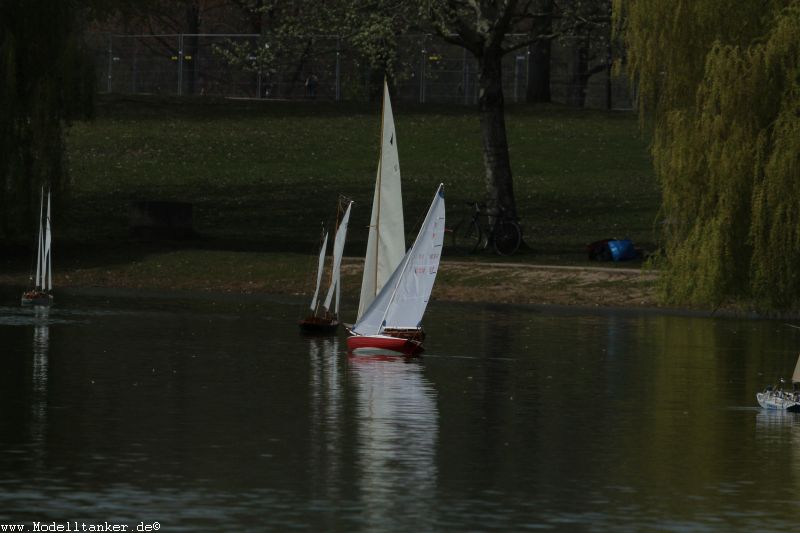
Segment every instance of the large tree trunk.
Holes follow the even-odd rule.
[[[526,101],[530,103],[551,103],[550,80],[550,74],[552,41],[549,37],[552,33],[552,14],[554,7],[554,0],[547,0],[542,7],[543,15],[537,19],[532,31],[532,36],[549,36],[545,38],[540,38],[531,46],[528,61],[528,68],[529,76],[526,97]]]
[[[530,103],[551,103],[550,77],[551,41],[548,39],[538,41],[531,46],[529,57],[529,75],[528,86],[526,96],[526,101]]]
[[[566,102],[568,106],[581,108],[584,107],[585,103],[588,79],[588,52],[587,45],[583,38],[576,38],[570,47],[568,53],[568,78],[567,95]]]
[[[249,11],[250,11],[249,19],[250,25],[250,33],[261,35],[264,24],[265,13],[263,11],[263,0],[256,0]]]
[[[186,37],[184,41],[184,54],[182,59],[184,60],[184,71],[187,75],[185,80],[186,86],[186,94],[191,95],[195,94],[198,69],[198,63],[199,41],[197,36],[200,28],[200,8],[196,1],[187,3],[185,12],[187,28],[187,32],[190,36]]]
[[[479,102],[480,120],[484,162],[486,173],[487,205],[495,212],[501,211],[508,216],[515,218],[517,214],[504,116],[504,99],[502,87],[502,52],[498,49],[487,48],[479,59],[479,81],[480,85]]]

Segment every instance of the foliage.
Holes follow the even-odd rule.
[[[728,301],[747,303],[763,309],[800,307],[800,280],[796,274],[800,259],[800,208],[797,204],[800,136],[800,1],[755,3],[727,0],[679,1],[676,6],[649,0],[618,0],[616,5],[629,50],[630,67],[639,81],[641,109],[654,128],[653,155],[656,172],[663,190],[664,244],[662,296],[667,302],[717,306]]]
[[[330,11],[326,4],[314,5],[307,1],[301,1],[288,3],[275,0],[243,0],[240,4],[240,8],[259,18],[259,37],[256,41],[248,43],[229,41],[224,44],[215,46],[215,52],[223,57],[233,66],[249,71],[269,75],[277,70],[278,64],[298,64],[302,66],[314,45],[314,36],[330,19]]]
[[[94,82],[92,68],[81,39],[82,19],[87,13],[73,0],[4,0],[0,5],[0,107],[3,111],[0,115],[0,237],[17,237],[30,231],[31,213],[38,204],[40,187],[44,186],[55,190],[58,202],[66,185],[63,157],[63,124],[73,116],[90,114]]]
[[[372,70],[378,73],[378,83],[384,74],[391,78],[397,76],[397,37],[408,28],[412,17],[409,3],[396,0],[360,0],[345,2],[319,2],[311,0],[300,0],[289,3],[277,0],[241,0],[239,4],[242,10],[259,15],[262,22],[260,26],[260,38],[257,42],[245,44],[230,42],[215,47],[215,52],[225,58],[232,66],[255,72],[269,73],[281,67],[285,70],[295,65],[298,71],[305,69],[313,73],[313,67],[304,65],[312,55],[321,56],[338,53],[345,50],[354,50],[361,61]],[[337,37],[327,40],[327,46],[316,37]],[[337,43],[337,49],[331,48],[331,43]]]
[[[419,3],[421,12],[428,18],[440,37],[446,41],[462,47],[474,56],[478,64],[478,83],[479,87],[478,106],[481,118],[481,134],[485,170],[486,202],[490,210],[496,212],[501,211],[513,218],[517,216],[517,211],[507,139],[504,111],[505,102],[502,83],[502,59],[504,55],[551,36],[525,31],[535,27],[543,15],[540,9],[552,7],[552,3],[535,1],[501,0],[489,0],[478,2],[470,0],[431,0]],[[583,2],[565,2],[568,12],[579,13],[583,8]]]
[[[405,73],[398,71],[397,53],[398,49],[397,36],[403,33],[411,27],[418,27],[418,21],[414,20],[415,9],[412,2],[397,0],[381,0],[377,2],[369,0],[359,0],[352,3],[344,18],[345,24],[343,29],[347,39],[359,53],[363,55],[371,67],[385,73],[390,78],[394,78]]]

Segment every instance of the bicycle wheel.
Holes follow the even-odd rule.
[[[453,228],[451,237],[453,248],[463,253],[473,253],[479,249],[484,241],[481,229],[475,219],[467,218],[461,221]]]
[[[500,255],[511,255],[517,251],[521,244],[521,230],[518,224],[511,220],[501,220],[496,223],[493,234],[493,246],[496,253]]]

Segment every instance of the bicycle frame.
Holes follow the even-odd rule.
[[[491,244],[498,255],[509,255],[514,253],[519,247],[521,243],[521,229],[513,218],[505,216],[501,209],[500,215],[489,212],[486,205],[478,202],[466,202],[472,209],[472,215],[464,218],[452,230],[454,247],[458,238],[467,243],[466,247],[462,244],[462,249],[465,248],[474,253],[479,250],[485,250]],[[482,223],[482,218],[486,218],[486,222]]]

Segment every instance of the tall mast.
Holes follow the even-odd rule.
[[[321,232],[321,246],[318,259],[316,281],[316,285],[310,308],[315,316],[316,316],[318,309],[318,299],[321,280],[323,275],[324,263],[324,259],[327,243],[327,239],[328,235],[325,230],[323,225]]]
[[[328,313],[330,311],[332,300],[335,293],[337,299],[334,314],[338,314],[338,303],[341,281],[341,264],[347,229],[349,224],[350,212],[352,201],[340,194],[340,202],[348,201],[348,205],[339,221],[337,230],[335,235],[332,253],[332,268],[331,266],[332,277],[323,306]]]
[[[45,232],[45,247],[46,263],[44,267],[47,273],[47,290],[52,291],[52,260],[51,245],[52,241],[51,232],[51,225],[50,221],[51,217],[51,198],[50,191],[48,191],[48,199]]]
[[[335,218],[334,230],[333,235],[334,233],[334,237],[338,232],[340,221],[340,216],[342,213],[342,204],[341,199],[342,197],[340,193],[337,203],[337,210]],[[332,267],[329,278],[329,287],[333,283],[334,277],[334,272]],[[334,258],[332,253],[332,263]]]
[[[43,276],[41,271],[42,267],[43,241],[44,236],[42,224],[43,218],[43,202],[44,198],[43,189],[43,185],[41,191],[40,204],[39,225],[37,249],[37,261],[35,279],[35,289],[40,289],[43,284]]]
[[[388,91],[386,79],[384,77],[384,87],[382,93],[382,108],[381,117],[380,140],[380,150],[377,183],[376,187],[377,195],[377,203],[376,222],[375,229],[376,233],[375,262],[376,266],[374,276],[374,292],[373,297],[377,295],[378,275],[378,265],[380,242],[380,230],[381,193],[382,173],[383,147],[385,107],[386,103],[386,92]]]

